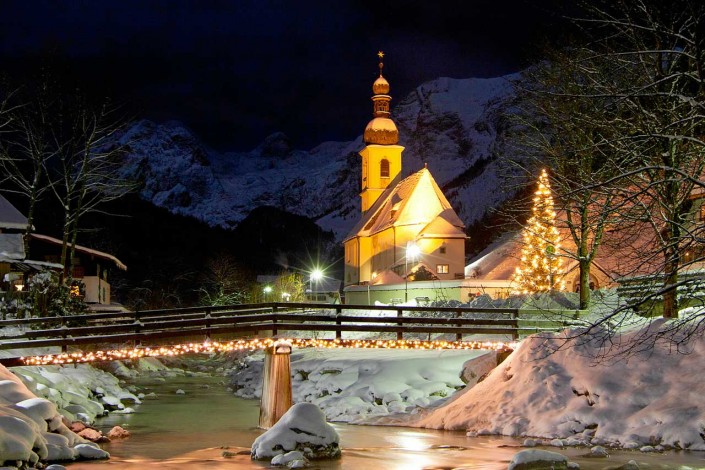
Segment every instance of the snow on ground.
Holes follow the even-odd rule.
[[[705,394],[702,366],[705,355],[705,338],[692,339],[690,354],[680,354],[673,348],[661,343],[652,348],[637,349],[627,356],[617,356],[639,339],[662,332],[670,325],[660,318],[647,326],[617,335],[610,345],[612,359],[596,363],[594,359],[604,353],[603,344],[596,336],[584,337],[571,348],[558,349],[565,335],[575,334],[580,330],[571,330],[542,339],[536,336],[528,338],[498,367],[484,380],[450,403],[433,410],[416,422],[414,426],[454,430],[468,430],[470,434],[500,434],[562,440],[551,444],[613,445],[628,448],[657,446],[705,450],[705,408],[701,399]]]
[[[358,422],[367,418],[385,416],[393,413],[410,412],[420,407],[427,407],[450,396],[465,385],[459,376],[466,361],[485,355],[488,351],[443,351],[347,349],[305,349],[294,350],[291,357],[292,386],[294,403],[308,402],[315,404],[323,410],[328,420],[342,422]],[[263,352],[246,357],[231,373],[231,381],[237,395],[246,398],[261,397]]]

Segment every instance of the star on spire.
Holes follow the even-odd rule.
[[[377,56],[378,54],[379,60],[379,68],[380,78],[382,75],[382,71],[384,66],[383,61],[384,55],[385,55],[383,51],[378,51]]]
[[[383,59],[384,55],[384,52],[383,51],[379,51],[377,54],[380,59]]]

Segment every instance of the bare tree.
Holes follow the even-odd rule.
[[[79,93],[68,97],[61,103],[60,114],[52,124],[52,145],[55,150],[48,164],[53,173],[49,181],[52,192],[63,209],[62,247],[61,262],[65,267],[65,273],[71,273],[73,266],[74,252],[81,220],[88,213],[100,211],[103,204],[121,197],[135,188],[135,184],[121,177],[120,172],[123,156],[122,147],[116,143],[116,137],[124,123],[116,114],[116,110],[108,101],[95,106]]]
[[[50,142],[51,138],[49,124],[53,100],[46,84],[35,90],[31,90],[27,87],[7,93],[0,109],[0,114],[5,118],[0,124],[0,169],[4,177],[4,190],[19,194],[27,200],[27,224],[24,240],[25,256],[30,257],[30,237],[34,229],[34,223],[37,206],[48,189],[46,163],[54,155]]]

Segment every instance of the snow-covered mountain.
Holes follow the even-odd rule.
[[[149,121],[139,121],[120,137],[127,150],[126,174],[142,182],[141,197],[178,214],[193,216],[214,226],[233,227],[258,205],[269,205],[312,218],[324,229],[333,231],[341,239],[359,218],[360,158],[357,153],[364,145],[361,136],[350,142],[325,142],[309,151],[294,150],[285,134],[275,133],[250,152],[218,153],[209,149],[179,123],[156,124]],[[399,103],[391,114],[400,131],[400,144],[406,147],[403,156],[403,176],[417,171],[426,163],[453,206],[467,225],[476,222],[487,210],[511,196],[502,190],[496,153],[503,144],[503,135],[507,127],[507,99],[513,94],[511,81],[517,77],[512,75],[490,79],[458,79],[442,78],[423,84]],[[360,130],[367,123],[361,119]]]

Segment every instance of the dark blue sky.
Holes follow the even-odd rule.
[[[543,36],[551,19],[550,0],[474,0],[373,2],[349,0],[311,1],[234,0],[166,1],[128,0],[109,1],[3,0],[0,4],[0,71],[20,81],[39,66],[48,65],[80,86],[123,102],[133,115],[160,120],[177,119],[188,125],[207,143],[220,150],[247,150],[274,131],[284,131],[298,148],[306,148],[326,140],[350,140],[361,133],[371,113],[370,88],[377,72],[375,52],[385,50],[385,76],[391,81],[393,104],[423,82],[443,75],[458,78],[495,76],[523,69],[532,55],[535,41]]]

